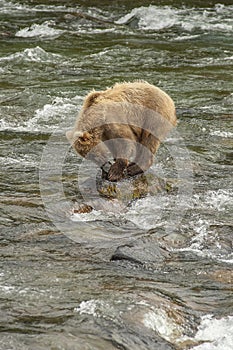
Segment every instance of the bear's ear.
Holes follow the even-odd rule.
[[[74,139],[78,139],[80,143],[87,143],[89,142],[91,138],[91,134],[89,132],[85,131],[86,132],[80,132],[78,131],[74,133],[73,137]]]
[[[68,140],[72,145],[74,141],[77,140],[82,144],[87,143],[89,142],[91,138],[91,134],[89,132],[85,131],[83,132],[79,131],[75,131],[75,132],[72,130],[66,132],[66,136]]]
[[[84,106],[83,104],[84,109],[89,108],[102,93],[101,91],[92,91],[92,92],[88,94],[84,102]]]
[[[71,141],[72,143],[73,135],[73,131],[71,130],[69,131],[67,131],[66,133],[66,137],[70,143]]]

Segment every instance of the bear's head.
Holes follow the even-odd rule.
[[[66,132],[66,136],[68,140],[71,144],[75,151],[83,157],[85,158],[88,157],[89,153],[97,146],[100,141],[100,140],[98,136],[95,132],[91,131],[75,131],[71,130]]]

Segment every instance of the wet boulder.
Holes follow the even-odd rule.
[[[105,173],[103,172],[100,177],[98,175],[96,181],[93,185],[93,179],[87,179],[82,185],[82,192],[85,193],[85,203],[76,203],[74,209],[74,213],[82,214],[91,212],[93,209],[98,210],[103,210],[108,209],[108,211],[113,211],[124,209],[129,206],[130,206],[133,201],[147,196],[148,195],[155,196],[159,193],[163,192],[167,193],[171,193],[175,191],[175,184],[173,180],[169,180],[158,177],[151,171],[147,171],[149,172],[132,177],[125,176],[120,182],[111,182],[105,179]]]

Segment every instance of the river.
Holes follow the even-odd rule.
[[[80,349],[165,350],[175,349],[210,350],[229,350],[233,348],[233,189],[232,184],[233,162],[233,1],[138,1],[114,1],[0,0],[0,168],[1,186],[0,207],[1,219],[0,258],[0,350]],[[154,174],[173,183],[176,189],[173,193],[162,192],[133,201],[129,204],[101,199],[103,207],[97,207],[90,213],[78,214],[73,211],[76,202],[85,202],[89,195],[82,181],[91,178],[94,185],[97,174],[92,165],[74,153],[65,137],[65,132],[71,128],[81,107],[84,96],[92,89],[103,90],[117,82],[144,79],[166,91],[174,100],[177,108],[178,126],[160,147],[151,170]],[[88,14],[90,18],[78,16],[77,11]]]

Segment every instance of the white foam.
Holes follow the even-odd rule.
[[[134,202],[127,212],[125,214],[125,218],[133,223],[138,227],[142,229],[148,230],[159,226],[163,224],[162,219],[161,221],[162,216],[162,212],[164,208],[168,205],[170,205],[168,199],[165,195],[161,196],[159,194],[155,196],[149,196],[145,198],[140,199]]]
[[[64,30],[56,29],[52,28],[52,25],[56,24],[52,21],[47,21],[42,24],[33,24],[29,27],[24,28],[16,32],[15,36],[18,37],[34,37],[47,38],[49,37],[54,38],[64,33]]]
[[[0,291],[1,291],[7,294],[12,293],[15,289],[15,287],[7,285],[0,285]]]
[[[163,226],[165,224],[161,219],[163,212],[164,208],[172,206],[169,197],[164,195],[159,197],[159,194],[155,196],[148,196],[145,198],[139,199],[132,203],[131,207],[126,207],[124,203],[119,200],[112,200],[111,203],[108,199],[99,198],[95,206],[95,202],[93,207],[97,206],[97,210],[93,210],[89,213],[77,214],[79,213],[72,213],[71,220],[77,222],[81,221],[83,222],[87,222],[99,220],[103,221],[120,220],[124,221],[126,220],[130,222],[136,226],[141,229],[148,230],[157,227]]]
[[[29,62],[44,62],[42,63],[51,62],[61,62],[61,60],[63,60],[62,56],[48,52],[47,52],[38,46],[37,47],[23,50],[24,51],[17,52],[8,56],[2,57],[0,58],[0,62],[22,61]]]
[[[231,350],[233,347],[233,316],[229,316],[219,319],[215,318],[211,315],[206,315],[202,317],[197,332],[193,338],[186,335],[187,325],[183,322],[177,323],[177,317],[171,317],[169,308],[166,310],[160,307],[155,307],[151,306],[143,300],[136,303],[136,304],[146,308],[147,310],[144,314],[142,320],[143,326],[157,332],[161,337],[173,344],[179,344],[188,341],[192,343],[203,342],[203,343],[192,348],[192,350]],[[121,301],[119,299],[112,304],[99,299],[91,299],[86,301],[81,302],[78,307],[74,308],[74,312],[77,312],[81,315],[90,315],[94,317],[100,317],[113,319],[116,317],[121,316],[121,310],[119,310]],[[124,305],[124,312],[131,310],[135,307],[135,303],[127,306]]]
[[[217,15],[217,13],[210,10],[191,10],[192,14],[185,16],[181,22],[179,23],[182,27],[184,29],[188,31],[192,31],[195,29],[200,29],[204,31],[214,31],[231,32],[233,28],[233,24],[229,22],[229,23],[223,18],[222,17]]]
[[[70,99],[68,98],[55,97],[51,103],[46,104],[41,108],[36,110],[34,116],[30,119],[26,121],[21,121],[15,120],[14,122],[10,122],[3,118],[0,121],[0,130],[5,130],[20,131],[47,132],[52,132],[58,129],[59,125],[64,123],[64,118],[65,116],[69,124],[67,125],[71,125],[74,121],[79,108],[80,103],[82,98],[80,96],[76,96]]]
[[[216,210],[221,211],[226,211],[224,210],[229,209],[230,206],[233,206],[233,190],[228,190],[220,189],[216,191],[207,191],[205,199],[206,203],[210,205],[209,206]]]
[[[65,116],[64,115],[68,116],[72,114],[77,113],[77,106],[75,103],[75,99],[72,100],[72,99],[56,97],[52,102],[52,103],[45,104],[41,109],[37,109],[35,112],[35,116],[30,120],[30,124],[32,125],[37,124],[42,124],[45,122],[54,124],[55,120],[61,121],[61,118]]]
[[[204,343],[200,345],[193,347],[192,350],[233,350],[233,316],[229,316],[224,318],[218,319],[214,318],[210,315],[205,315],[207,316],[202,317],[202,320],[194,339],[198,341],[203,341]]]
[[[178,324],[173,321],[171,317],[169,317],[166,311],[162,309],[155,309],[150,311],[145,314],[143,319],[143,323],[146,327],[155,331],[163,338],[168,341],[175,343],[182,337],[183,329]]]
[[[67,116],[67,119],[76,114],[78,109],[76,102],[75,104],[75,99],[70,99],[57,97],[50,103],[46,104],[41,108],[36,110],[34,115],[26,124],[26,129],[30,130],[39,131],[48,131],[48,127],[50,131],[56,130],[63,121],[65,116]]]
[[[182,41],[195,39],[201,36],[198,34],[194,35],[184,35],[178,36],[178,37],[173,40],[175,41]]]
[[[211,131],[210,134],[210,135],[214,136],[217,136],[225,138],[233,138],[233,132],[218,130],[213,130],[215,131]]]
[[[216,232],[214,234],[210,227],[210,226],[218,222],[214,222],[214,218],[211,222],[206,219],[199,218],[198,220],[194,220],[190,222],[189,226],[189,230],[191,229],[196,233],[190,241],[186,247],[180,248],[169,248],[173,251],[186,252],[192,252],[198,256],[206,258],[206,257],[229,264],[233,263],[232,256],[233,256],[232,252],[225,251],[224,248],[222,250],[221,240],[219,243],[219,238]],[[210,241],[210,246],[206,243]],[[215,243],[213,245],[213,238]]]
[[[233,259],[218,259],[222,262],[224,262],[229,264],[233,264]]]
[[[101,211],[92,210],[90,213],[81,213],[83,214],[76,213],[72,213],[71,218],[72,221],[77,222],[81,221],[82,222],[87,222],[99,220],[104,221],[108,221],[109,219],[109,215],[106,215],[106,213]]]
[[[192,348],[192,350],[232,350],[233,346],[233,316],[229,316],[219,319],[213,318],[212,314],[203,316],[197,332],[194,338],[191,338],[185,335],[185,328],[173,321],[171,317],[169,317],[165,310],[161,309],[154,309],[144,314],[143,322],[144,326],[155,331],[159,333],[159,335],[168,341],[174,344],[178,344],[189,340],[191,342],[204,342],[199,345]]]
[[[3,165],[17,165],[17,164],[21,166],[30,167],[36,166],[37,162],[32,160],[29,156],[25,154],[23,157],[20,154],[20,158],[6,157],[0,157],[0,164]]]
[[[202,194],[195,194],[194,197],[194,201],[195,207],[197,207],[205,209],[212,209],[215,211],[224,211],[229,209],[229,207],[233,205],[233,190],[229,189],[220,189],[216,190],[209,190],[205,192]]]
[[[152,5],[148,7],[141,7],[133,9],[131,12],[120,18],[117,22],[119,24],[124,24],[132,18],[135,17],[139,20],[138,24],[139,28],[146,30],[159,30],[176,26],[178,26],[186,31],[192,31],[195,29],[200,29],[204,31],[221,31],[227,33],[232,32],[233,26],[232,12],[233,6],[226,6],[202,9],[196,8],[187,9],[185,8],[180,9],[170,6],[156,6]]]
[[[80,304],[77,308],[74,308],[74,312],[78,312],[81,316],[82,314],[86,315],[91,315],[94,317],[101,317],[113,319],[119,315],[119,310],[114,305],[110,305],[108,302],[98,299],[90,299],[92,300],[82,301]]]
[[[133,9],[130,13],[126,15],[119,19],[116,23],[121,24],[127,23],[131,18],[136,17],[140,20],[138,24],[140,28],[145,29],[149,29],[158,30],[170,27],[179,21],[178,20],[177,11],[169,6],[161,7],[150,5],[152,6],[146,7],[142,7]]]
[[[41,5],[31,6],[23,4],[23,5],[15,1],[14,2],[5,0],[0,0],[0,3],[1,13],[12,13],[15,15],[16,13],[21,14],[22,14],[26,12],[49,12],[53,11],[60,12],[65,12],[65,13],[69,12],[73,12],[77,11],[77,7],[75,8],[70,8],[65,6],[59,5],[60,6],[52,5]]]
[[[78,31],[77,29],[79,35],[82,34],[97,34],[110,33],[114,32],[115,33],[119,33],[122,31],[119,29],[113,28],[97,29],[95,27],[95,29],[91,26],[86,26],[85,28],[80,26],[79,25]]]
[[[14,13],[16,12],[20,12],[27,11],[28,9],[28,7],[18,3],[17,2],[13,2],[5,0],[0,0],[0,3],[1,13],[10,13],[14,11]]]
[[[99,301],[95,300],[89,300],[87,301],[82,301],[79,306],[80,307],[75,308],[74,311],[79,313],[82,314],[87,314],[95,316],[97,316],[96,310],[97,306],[98,303],[99,305]]]

